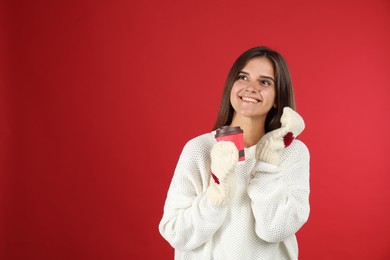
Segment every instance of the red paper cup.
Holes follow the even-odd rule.
[[[236,146],[239,152],[239,161],[245,161],[244,142],[243,134],[243,130],[239,127],[235,127],[223,126],[217,130],[216,133],[215,138],[219,141],[229,141],[233,142]]]

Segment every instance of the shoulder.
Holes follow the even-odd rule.
[[[301,140],[295,139],[294,140],[286,149],[284,149],[281,155],[281,159],[284,160],[294,161],[303,160],[308,161],[310,157],[310,153],[308,147]]]
[[[205,155],[203,154],[209,155],[210,152],[212,147],[216,142],[213,132],[209,132],[198,136],[194,138],[193,138],[186,143],[183,149],[183,154],[188,154],[197,155],[195,154],[201,155]]]
[[[296,139],[292,142],[291,146],[291,150],[292,149],[296,150],[300,152],[309,154],[309,150],[308,147],[300,140]]]
[[[199,169],[206,169],[210,163],[210,155],[213,144],[217,142],[216,141],[212,132],[211,132],[196,137],[190,140],[185,144],[183,149],[180,155],[179,160],[177,165],[177,169],[198,169],[194,172],[198,172]]]
[[[209,132],[198,136],[191,139],[185,144],[184,149],[185,150],[192,150],[201,149],[210,150],[213,145],[214,145],[216,141],[213,132]]]

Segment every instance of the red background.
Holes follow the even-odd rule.
[[[159,234],[158,228],[168,187],[181,149],[187,140],[210,130],[216,117],[224,81],[230,67],[239,54],[255,45],[266,45],[280,51],[285,57],[291,69],[299,112],[305,119],[307,127],[301,138],[309,147],[311,154],[311,215],[309,221],[298,233],[301,259],[390,259],[389,126],[390,8],[388,0],[332,1],[107,1],[2,1],[0,7],[0,48],[1,120],[0,259],[173,259],[173,250]]]

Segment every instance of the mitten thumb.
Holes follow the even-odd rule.
[[[281,127],[284,128],[287,133],[290,131],[295,139],[304,129],[305,125],[303,118],[295,111],[289,107],[284,107],[283,112],[281,119]]]

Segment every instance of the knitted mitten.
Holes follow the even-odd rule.
[[[235,177],[234,175],[235,167],[238,161],[238,151],[235,144],[229,141],[221,141],[216,143],[213,147],[211,151],[211,173],[210,184],[207,190],[206,196],[211,203],[217,206],[223,206],[227,204],[231,199],[233,195],[235,187]]]
[[[305,126],[304,122],[301,116],[295,111],[288,107],[284,107],[283,112],[281,119],[281,127],[275,130],[269,132],[262,137],[258,143],[256,147],[256,151],[255,155],[257,160],[267,162],[276,165],[280,164],[279,152],[284,148],[288,147],[297,136],[304,130]]]

